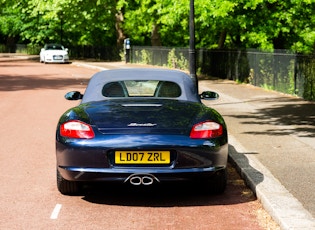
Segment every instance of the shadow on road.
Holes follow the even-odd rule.
[[[86,75],[81,74],[72,75],[68,77],[64,76],[70,72],[56,71],[52,72],[46,67],[56,66],[61,64],[41,64],[38,62],[28,60],[18,59],[0,59],[0,67],[2,70],[0,74],[0,91],[13,91],[26,90],[57,89],[61,89],[82,86],[82,88],[85,88],[91,76],[86,77]],[[17,68],[24,70],[24,75],[18,74],[18,71],[11,71]]]
[[[107,205],[131,206],[148,207],[174,207],[197,206],[228,205],[239,204],[249,202],[256,200],[254,193],[249,189],[239,175],[233,166],[234,162],[228,165],[228,183],[225,193],[219,195],[211,194],[205,194],[202,189],[194,184],[186,183],[161,184],[148,187],[143,187],[124,185],[100,184],[87,186],[81,195],[83,195],[82,199],[88,202]],[[242,159],[244,165],[246,163],[247,158],[245,158],[243,153],[236,153],[232,145],[230,148],[235,154],[239,154],[239,159]],[[257,183],[263,180],[263,175],[259,172],[256,171],[257,179],[256,177]],[[249,165],[247,160],[247,169],[255,170]]]
[[[239,119],[242,124],[247,125],[264,125],[268,124],[270,125],[281,126],[281,128],[269,129],[262,131],[250,131],[246,132],[247,134],[260,135],[273,135],[277,136],[284,135],[295,134],[301,137],[315,137],[315,102],[308,102],[301,99],[296,98],[284,97],[273,98],[257,100],[254,101],[250,100],[242,103],[256,103],[263,104],[263,108],[257,110],[253,112],[247,114],[237,115],[224,115]]]
[[[0,91],[17,91],[21,90],[50,89],[67,89],[73,87],[77,87],[78,85],[82,85],[82,88],[85,88],[89,80],[90,79],[83,79],[77,80],[74,78],[49,78],[49,75],[46,74],[45,77],[38,75],[13,76],[0,76]],[[80,81],[79,83],[77,82]]]
[[[246,183],[255,194],[256,194],[256,186],[262,182],[263,182],[264,178],[264,177],[263,173],[262,173],[251,166],[246,155],[256,154],[258,153],[252,152],[238,152],[234,146],[233,145],[229,145],[229,161],[233,167],[234,165],[239,175],[245,180],[245,185]]]

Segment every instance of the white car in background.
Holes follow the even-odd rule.
[[[60,44],[47,44],[41,49],[40,56],[40,62],[43,63],[68,63],[69,61],[68,49],[63,46]]]

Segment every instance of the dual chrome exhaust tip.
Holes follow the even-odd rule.
[[[146,185],[151,185],[155,182],[160,182],[158,178],[151,174],[131,174],[124,182],[124,183],[129,182],[131,184],[136,186],[143,185],[148,186]]]

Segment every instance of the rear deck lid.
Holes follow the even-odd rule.
[[[90,118],[92,124],[96,125],[99,131],[104,134],[126,134],[139,133],[162,134],[189,134],[192,123],[200,113],[202,109],[202,105],[198,103],[184,101],[163,99],[159,100],[130,100],[126,101],[118,99],[114,100],[100,102],[90,103],[86,106],[85,110]]]

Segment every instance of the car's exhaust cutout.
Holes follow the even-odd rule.
[[[133,174],[129,176],[124,182],[125,183],[129,181],[129,183],[136,186],[143,185],[148,186],[146,185],[151,185],[155,182],[160,182],[154,175],[150,174]]]

